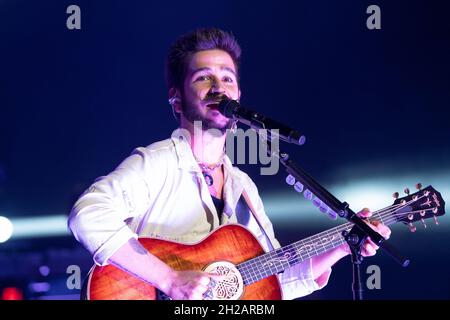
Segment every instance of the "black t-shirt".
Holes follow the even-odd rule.
[[[217,213],[218,213],[219,222],[220,222],[224,207],[224,201],[213,196],[211,196],[214,204],[216,208]]]

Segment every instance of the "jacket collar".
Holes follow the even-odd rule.
[[[190,146],[190,136],[186,129],[178,128],[173,131],[171,138],[174,144],[176,153],[178,158],[178,168],[192,172],[201,173],[201,170],[197,163]],[[225,171],[233,181],[240,180],[242,173],[237,168],[233,167],[232,163],[228,155],[225,155],[224,160],[224,167]]]
[[[194,157],[190,144],[189,134],[186,129],[179,128],[174,130],[172,134],[171,138],[174,144],[178,160],[178,168],[192,172],[201,172],[201,171]]]

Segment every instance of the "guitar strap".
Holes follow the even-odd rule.
[[[273,245],[270,239],[262,225],[262,224],[253,206],[247,193],[244,188],[242,194],[244,199],[249,209],[256,221],[260,229],[267,240],[267,243],[269,247],[270,251],[273,251],[274,249]]]

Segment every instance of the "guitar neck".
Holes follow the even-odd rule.
[[[346,223],[301,240],[249,260],[238,265],[237,267],[241,274],[246,285],[256,282],[272,275],[280,273],[289,268],[308,259],[321,254],[339,246],[346,242],[342,234],[343,231],[348,231],[353,227],[353,223]],[[392,218],[391,212],[382,214],[384,209],[373,215],[371,219],[375,219],[380,221],[387,225],[397,222],[395,218]]]
[[[348,231],[353,227],[353,223],[346,223],[291,244],[272,251],[239,264],[237,267],[241,273],[245,285],[250,284],[263,279],[272,275],[280,273],[289,268],[299,263],[337,247],[345,242],[343,235],[343,231]],[[408,190],[408,196],[401,198],[397,198],[393,205],[374,212],[372,216],[369,220],[377,220],[386,225],[390,225],[397,222],[401,222],[409,225],[412,230],[414,229],[412,222],[421,220],[424,224],[424,219],[434,218],[437,224],[437,217],[445,214],[445,203],[440,193],[436,191],[433,187],[429,186],[421,191],[421,184],[417,184],[418,191],[410,195]]]

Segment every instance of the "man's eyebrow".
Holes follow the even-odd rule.
[[[229,71],[230,72],[234,75],[236,76],[236,74],[234,70],[232,68],[224,66],[225,67],[220,68],[223,70]]]
[[[199,72],[204,71],[211,71],[211,68],[207,67],[203,67],[201,68],[195,69],[192,74],[193,75]],[[225,70],[231,73],[236,76],[236,72],[231,68],[226,66],[222,66],[221,69],[221,70]]]

